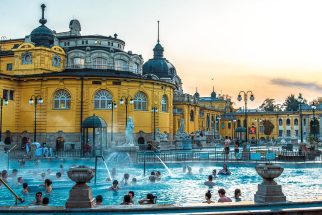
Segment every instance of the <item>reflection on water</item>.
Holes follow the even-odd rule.
[[[105,205],[119,205],[122,201],[124,195],[131,190],[135,192],[135,197],[136,201],[146,196],[146,194],[151,192],[158,196],[157,202],[161,204],[172,203],[181,203],[200,202],[204,201],[204,194],[209,188],[203,184],[213,169],[221,170],[221,166],[217,164],[192,164],[192,175],[184,173],[182,169],[183,165],[173,164],[168,165],[173,175],[169,175],[167,171],[162,164],[152,165],[147,165],[147,177],[142,177],[143,165],[131,165],[119,167],[113,163],[116,170],[114,178],[121,182],[123,178],[124,173],[130,173],[130,180],[134,177],[140,180],[134,185],[124,185],[120,183],[121,189],[117,192],[107,191],[107,189],[112,183],[106,181],[106,169],[102,161],[99,161],[97,181],[97,185],[94,185],[94,180],[89,184],[93,189],[93,195],[103,195]],[[69,180],[66,174],[66,170],[73,165],[87,165],[94,169],[94,160],[46,160],[39,163],[37,167],[35,162],[26,162],[24,169],[20,169],[19,165],[17,161],[12,161],[12,165],[19,170],[18,176],[23,176],[24,180],[29,184],[30,190],[30,194],[26,196],[26,205],[32,202],[37,191],[44,191],[42,186],[44,179],[39,175],[43,172],[47,174],[45,178],[50,178],[53,182],[53,193],[49,194],[50,201],[50,205],[64,205],[68,196],[69,190],[73,186],[73,182]],[[289,166],[285,168],[284,173],[276,181],[283,186],[283,190],[288,200],[301,199],[313,199],[322,195],[322,168],[312,167],[291,167]],[[261,183],[261,179],[257,174],[253,166],[248,166],[228,165],[233,175],[229,176],[220,176],[214,179],[216,186],[210,189],[213,193],[214,201],[218,199],[217,189],[222,188],[226,189],[227,196],[232,197],[235,189],[237,188],[241,189],[243,200],[253,200],[255,192],[257,191],[257,184]],[[0,205],[14,205],[14,199],[10,193],[1,185],[0,190],[1,196],[0,201]],[[161,171],[162,175],[162,180],[155,183],[149,183],[148,176],[150,171]],[[16,185],[17,178],[9,179],[9,183],[17,193],[21,194],[21,185]],[[61,179],[56,179],[56,172],[58,172],[60,163],[64,165],[65,173]],[[203,173],[199,173],[199,168],[203,168]],[[108,161],[107,166],[111,167]],[[46,170],[51,169],[51,172]]]

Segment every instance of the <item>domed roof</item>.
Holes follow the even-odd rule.
[[[82,128],[105,128],[107,127],[106,123],[102,118],[97,116],[94,113],[94,115],[87,118],[82,122]]]
[[[46,6],[43,4],[41,5],[42,11],[42,17],[39,21],[41,24],[42,25],[38,27],[32,31],[30,35],[31,39],[31,43],[32,41],[35,45],[36,46],[40,46],[51,47],[54,43],[54,34],[49,28],[45,26],[45,24],[47,21],[44,17],[44,11]]]
[[[152,74],[156,75],[160,78],[173,78],[176,74],[176,70],[175,68],[167,59],[163,58],[152,58],[154,59],[149,59],[143,66],[143,75],[148,74]]]
[[[197,88],[196,91],[194,95],[195,98],[200,98],[200,95],[198,91],[197,92]]]
[[[211,99],[216,99],[217,96],[215,90],[214,92],[214,88],[213,86],[213,90],[211,94]]]

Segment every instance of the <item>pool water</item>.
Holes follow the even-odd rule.
[[[103,205],[118,205],[123,201],[123,196],[131,190],[135,192],[135,202],[145,197],[147,193],[152,193],[156,195],[158,204],[198,203],[204,201],[204,196],[208,189],[212,192],[214,201],[218,200],[218,188],[225,188],[227,197],[232,197],[235,189],[238,188],[242,190],[242,199],[252,201],[257,190],[257,185],[263,181],[255,171],[254,164],[229,164],[229,168],[232,173],[230,176],[219,176],[213,180],[216,184],[214,188],[209,188],[203,184],[213,169],[221,170],[221,164],[169,164],[172,174],[171,176],[161,164],[150,164],[146,166],[146,177],[143,177],[143,165],[121,166],[116,167],[116,176],[112,179],[117,179],[120,183],[121,188],[118,192],[108,191],[108,187],[110,187],[112,182],[106,181],[107,173],[103,163],[99,161],[98,166],[97,185],[94,184],[94,179],[88,184],[93,190],[93,196],[99,195],[103,195]],[[22,196],[22,185],[16,185],[17,178],[9,178],[8,183],[17,193],[23,197],[26,201],[19,205],[28,205],[32,204],[36,192],[45,190],[41,185],[44,181],[39,174],[46,171],[46,177],[52,180],[53,193],[49,194],[43,194],[43,196],[49,196],[51,206],[64,206],[68,198],[69,191],[74,184],[67,176],[67,169],[74,165],[86,165],[94,169],[94,160],[61,160],[57,159],[55,160],[43,160],[39,162],[31,161],[27,161],[24,167],[20,167],[17,161],[12,161],[11,166],[11,172],[13,168],[18,169],[18,176],[22,176],[29,186],[30,194]],[[293,165],[281,165],[285,168],[283,174],[276,180],[282,187],[284,193],[287,197],[287,200],[306,199],[314,199],[322,195],[322,169],[316,165],[301,165],[297,166]],[[3,186],[0,186],[0,206],[9,206],[14,205],[14,199],[10,192]],[[155,183],[149,182],[148,177],[151,171],[160,171],[162,174],[162,180]],[[133,176],[139,180],[136,184],[124,185],[121,183],[124,173],[130,173],[130,182]],[[64,165],[65,172],[61,179],[56,179],[55,173],[59,170],[60,163]],[[192,175],[183,172],[183,166],[188,165],[192,167]],[[47,174],[47,169],[51,169],[51,173]],[[200,168],[203,168],[203,172],[199,173]],[[111,172],[112,166],[109,166]]]

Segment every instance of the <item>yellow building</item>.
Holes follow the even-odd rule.
[[[23,39],[7,40],[2,40],[0,46],[0,97],[9,104],[3,106],[0,126],[1,140],[8,144],[17,143],[23,147],[28,140],[46,143],[53,147],[64,147],[70,143],[79,145],[81,136],[81,125],[84,120],[94,114],[104,120],[108,126],[107,137],[109,144],[120,144],[124,142],[124,132],[127,120],[130,116],[134,120],[136,138],[140,143],[152,140],[154,130],[158,128],[162,132],[166,132],[171,141],[180,126],[181,119],[184,119],[186,133],[192,133],[198,130],[206,130],[214,137],[215,123],[210,124],[208,115],[214,119],[225,110],[221,107],[225,100],[217,100],[218,107],[211,105],[207,110],[207,103],[200,98],[183,93],[181,80],[177,73],[175,68],[163,55],[164,50],[160,43],[159,38],[153,50],[155,56],[144,63],[142,56],[128,51],[124,52],[125,42],[119,39],[117,33],[112,36],[90,35],[81,36],[81,26],[78,20],[72,20],[69,24],[69,32],[54,32],[45,25],[47,21],[44,17],[45,6],[42,4],[42,17],[39,26]]]

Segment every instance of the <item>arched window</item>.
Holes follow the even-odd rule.
[[[209,130],[210,124],[210,118],[209,114],[207,114],[206,121],[206,129]]]
[[[283,120],[281,119],[279,119],[279,126],[282,126],[283,122]]]
[[[85,63],[85,59],[84,58],[76,57],[73,59],[73,66],[71,67],[76,68],[84,68]]]
[[[163,95],[161,101],[161,111],[163,112],[167,112],[167,104],[168,106],[167,102],[168,104],[167,96],[165,95]]]
[[[54,109],[70,109],[71,103],[71,97],[68,91],[61,89],[62,90],[57,90],[54,95]]]
[[[139,71],[139,64],[135,62],[133,63],[131,63],[131,71],[135,73],[138,73]]]
[[[296,125],[297,127],[298,123],[298,119],[294,119],[294,125]]]
[[[194,121],[194,111],[192,109],[190,112],[190,121]]]
[[[239,118],[237,121],[237,127],[241,127],[241,122]]]
[[[231,121],[229,121],[228,124],[228,129],[231,129]]]
[[[94,70],[95,69],[107,69],[108,67],[108,63],[107,59],[99,57],[92,60],[94,61],[92,62]]]
[[[137,110],[147,110],[147,99],[146,95],[142,92],[139,92],[135,95],[134,100],[134,109]]]
[[[286,121],[286,125],[289,126],[290,126],[290,119],[287,119]]]
[[[211,117],[211,126],[213,130],[215,127],[215,118],[213,114]]]
[[[128,62],[124,61],[126,60],[119,59],[117,60],[115,60],[115,70],[126,71],[130,70],[129,69],[128,66]]]
[[[112,95],[106,90],[100,90],[96,92],[94,99],[94,108],[97,109],[111,109],[112,107]]]

